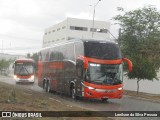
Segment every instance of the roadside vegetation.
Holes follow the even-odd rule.
[[[0,62],[0,74],[4,75],[8,75],[7,71],[8,71],[10,64],[15,60],[11,60],[1,59]]]
[[[75,106],[66,104],[67,103],[61,102],[50,96],[50,94],[42,93],[26,89],[25,89],[21,86],[15,86],[0,82],[0,104],[0,111],[87,111],[89,110],[85,109]],[[36,120],[40,119],[41,120],[54,120],[52,119],[59,120],[98,120],[112,120],[111,118],[93,117],[59,117],[49,118],[44,117],[46,118],[32,118],[33,120],[37,119]],[[19,120],[23,118],[21,118],[13,118],[13,120]],[[124,119],[120,119],[118,120],[122,120]],[[26,119],[25,117],[24,119]]]
[[[118,41],[120,46],[122,50],[123,55],[131,60],[133,64],[133,71],[129,73],[128,72],[128,77],[132,79],[137,79],[137,95],[139,91],[139,82],[142,80],[151,80],[155,79],[158,80],[157,77],[157,73],[160,67],[160,21],[159,23],[160,17],[160,12],[153,6],[149,5],[139,9],[129,11],[125,11],[122,7],[117,9],[123,13],[114,17],[114,20],[118,21],[117,25],[118,24],[119,24],[121,28]]]
[[[36,69],[38,69],[38,53],[34,53],[32,54],[28,53],[27,56],[27,58],[30,58],[34,60],[36,64]]]
[[[28,89],[24,89],[23,86],[11,85],[1,82],[0,83],[0,106],[0,111],[89,111],[86,109],[82,108],[72,105],[67,104],[59,101],[55,98],[53,96],[51,97],[49,93],[42,93],[34,91]],[[54,120],[52,119],[59,120],[101,120],[124,120],[124,118],[112,118],[94,117],[55,117],[53,118],[31,118],[38,120],[38,119],[43,120]],[[159,102],[160,100],[160,96],[152,94],[144,93],[140,92],[137,96],[135,91],[124,91],[124,94],[134,98],[135,99],[141,99],[154,102]],[[17,118],[14,119],[17,120]]]

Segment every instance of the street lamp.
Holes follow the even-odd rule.
[[[94,21],[95,13],[95,9],[98,4],[101,0],[97,0],[99,1],[94,5],[93,17],[92,30],[92,37],[93,39],[94,29]]]

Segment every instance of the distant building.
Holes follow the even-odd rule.
[[[62,22],[52,26],[46,29],[45,30],[44,36],[43,39],[43,47],[49,46],[60,42],[69,40],[75,38],[89,39],[93,37],[95,39],[110,39],[110,34],[107,32],[110,28],[110,23],[105,21],[94,21],[94,29],[93,26],[93,21],[91,20],[81,19],[71,18],[67,18],[66,20]]]

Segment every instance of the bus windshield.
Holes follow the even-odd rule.
[[[84,44],[85,48],[84,46],[85,50],[85,56],[88,57],[92,58],[103,59],[112,60],[121,59],[121,53],[119,48],[117,44],[112,43],[108,42],[95,42],[91,41],[93,42],[87,41],[89,42],[85,42]]]
[[[29,75],[34,73],[34,67],[32,63],[16,63],[15,66],[15,74],[20,75]]]
[[[92,83],[101,84],[114,85],[121,84],[122,82],[122,64],[116,65],[101,64],[89,63],[89,67],[87,73],[87,81]]]

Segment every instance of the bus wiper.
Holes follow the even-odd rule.
[[[18,74],[21,75],[20,72],[21,74],[22,69],[26,70],[28,74],[30,74],[27,69],[26,67],[22,66],[21,69],[20,69]]]
[[[18,73],[20,76],[20,73],[23,68],[23,66],[22,66],[19,71]]]
[[[29,75],[30,73],[30,71],[29,73],[26,67],[24,67],[25,69],[28,73]]]
[[[94,82],[99,82],[97,83],[101,82],[102,84],[102,80],[96,79],[98,80],[94,80]]]

